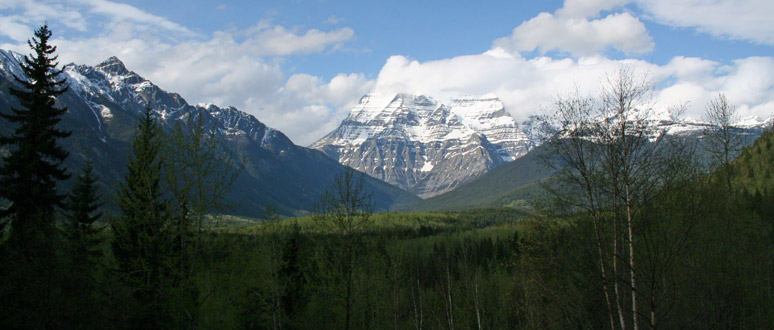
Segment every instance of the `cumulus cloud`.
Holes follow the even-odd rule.
[[[499,47],[482,54],[463,56],[434,61],[422,62],[395,55],[389,59],[380,72],[375,86],[377,90],[391,92],[401,91],[411,93],[431,95],[445,101],[467,94],[479,95],[493,93],[502,99],[508,111],[518,120],[523,120],[551,105],[555,96],[578,86],[588,92],[595,89],[602,74],[616,68],[617,62],[601,57],[584,58],[579,60],[569,59],[554,59],[547,57],[539,57],[532,59],[526,59],[518,55],[512,55]],[[650,65],[644,62],[636,62],[642,65]]]
[[[757,116],[765,118],[774,114],[774,57],[753,57],[737,60],[728,65],[697,58],[676,57],[667,64],[661,66],[640,60],[614,60],[599,56],[576,59],[555,59],[548,57],[540,57],[529,59],[496,48],[483,54],[456,57],[443,60],[420,62],[401,56],[394,56],[387,60],[378,77],[375,86],[377,90],[391,92],[398,91],[430,95],[445,100],[471,93],[478,94],[494,93],[502,99],[508,111],[519,121],[527,119],[529,115],[549,110],[556,96],[572,91],[578,87],[583,94],[594,95],[599,92],[601,79],[623,65],[630,66],[657,84],[654,103],[658,110],[664,111],[670,107],[687,104],[686,118],[700,119],[709,100],[720,92],[725,93],[738,108],[741,116]]]
[[[360,74],[339,74],[327,82],[317,77],[306,74],[297,74],[290,77],[275,98],[270,100],[262,107],[259,117],[280,129],[293,139],[295,143],[302,145],[308,145],[315,141],[336,128],[346,116],[351,108],[355,106],[361,96],[374,88],[373,81]]]
[[[596,16],[603,10],[610,10],[626,3],[621,0],[568,0],[563,7],[554,14],[544,12],[533,18],[522,23],[514,29],[511,36],[498,39],[494,42],[494,46],[517,52],[527,52],[536,50],[544,54],[551,51],[567,52],[577,56],[587,56],[599,54],[609,49],[615,49],[628,54],[636,54],[647,53],[653,49],[654,44],[644,24],[637,18],[626,12],[610,14],[602,18],[594,19],[587,18]]]
[[[661,23],[676,27],[694,28],[702,32],[718,37],[749,41],[761,44],[774,45],[774,21],[772,21],[772,13],[774,13],[774,1],[768,0],[701,0],[683,1],[661,0],[637,0],[637,5],[651,17]]]
[[[701,118],[704,112],[706,104],[719,93],[724,93],[737,108],[741,117],[755,117],[766,118],[774,114],[774,57],[752,57],[736,60],[730,65],[723,65],[702,59],[677,57],[668,64],[660,68],[663,75],[676,79],[673,84],[666,86],[659,91],[659,99],[664,103],[681,103],[688,102],[687,117]]]
[[[402,92],[432,95],[445,101],[466,94],[479,95],[493,93],[502,99],[508,111],[518,120],[524,120],[530,115],[549,109],[557,96],[580,88],[581,93],[592,95],[599,92],[601,80],[622,65],[631,66],[638,72],[646,75],[655,84],[654,103],[658,110],[665,111],[670,107],[686,105],[685,118],[701,119],[708,101],[720,93],[725,93],[737,107],[741,116],[756,116],[764,118],[774,115],[774,57],[752,57],[736,60],[727,65],[705,59],[676,56],[668,64],[660,65],[637,59],[613,60],[600,54],[611,47],[626,53],[644,53],[653,49],[653,43],[644,25],[628,11],[613,12],[629,4],[630,0],[566,0],[563,7],[552,14],[543,12],[515,28],[512,35],[495,41],[491,50],[481,54],[454,57],[440,60],[421,62],[402,56],[394,56],[388,59],[378,75],[375,88],[389,93]],[[675,13],[688,13],[699,22],[714,22],[713,14],[702,18],[697,12],[711,13],[725,6],[725,1],[714,1],[715,5],[702,10],[692,10],[692,5],[703,1],[683,2],[676,8],[672,1],[658,0],[650,7],[640,2],[640,7],[661,9]],[[577,58],[556,58],[541,56],[529,59],[520,54],[535,50],[544,53],[554,50],[569,52]],[[762,10],[764,6],[759,6],[760,12],[768,13],[774,10]]]

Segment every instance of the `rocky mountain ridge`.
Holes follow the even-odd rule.
[[[189,105],[179,94],[167,92],[129,69],[115,56],[95,66],[69,64],[61,77],[68,80],[69,91],[57,98],[58,105],[69,108],[59,125],[73,133],[71,137],[60,141],[71,153],[65,165],[74,172],[89,158],[94,160],[95,170],[102,180],[100,184],[103,191],[112,189],[123,178],[128,145],[133,136],[136,121],[148,105],[167,131],[172,125],[202,116],[206,126],[220,138],[223,151],[233,155],[240,174],[228,198],[235,208],[229,213],[257,217],[262,215],[266,206],[270,205],[285,215],[302,214],[311,210],[324,189],[331,184],[335,175],[343,171],[344,167],[317,151],[295,145],[282,132],[268,127],[256,118],[232,107],[220,107],[210,104]],[[0,50],[0,112],[8,112],[17,102],[7,94],[8,86],[14,86],[13,75],[22,76],[20,62],[22,55]],[[366,183],[373,194],[376,210],[388,210],[394,203],[415,201],[417,197],[369,177]],[[0,121],[0,134],[9,135],[12,129],[6,121]]]

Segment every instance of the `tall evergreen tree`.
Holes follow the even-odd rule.
[[[57,192],[56,183],[69,177],[63,164],[69,153],[57,144],[57,140],[68,137],[70,133],[55,127],[68,109],[55,107],[56,97],[67,91],[66,79],[57,79],[64,69],[58,69],[55,53],[56,47],[49,44],[51,33],[46,24],[35,31],[33,39],[27,42],[34,52],[31,57],[26,55],[22,67],[25,77],[13,76],[22,89],[10,88],[10,93],[18,99],[21,108],[13,108],[11,114],[1,114],[3,118],[17,125],[13,135],[0,138],[0,143],[11,148],[0,169],[0,196],[10,202],[10,206],[0,212],[4,229],[9,226],[17,240],[23,244],[37,244],[31,237],[50,234],[54,226],[56,207],[61,205],[65,196]]]
[[[6,308],[0,310],[0,328],[45,328],[56,327],[60,322],[58,304],[62,296],[59,291],[59,266],[54,247],[58,238],[55,228],[57,207],[61,206],[64,196],[57,191],[57,182],[69,178],[63,163],[69,154],[57,142],[71,134],[56,127],[67,108],[56,107],[56,97],[67,91],[66,80],[58,78],[64,69],[58,69],[56,47],[49,44],[51,31],[44,25],[34,32],[34,36],[28,43],[34,53],[25,57],[21,66],[24,76],[13,75],[18,87],[10,87],[10,93],[19,101],[19,107],[0,116],[16,127],[11,135],[0,137],[0,143],[7,151],[0,166],[0,198],[9,205],[0,211],[0,228],[9,239],[0,246],[0,276],[3,280],[0,286],[0,300]]]
[[[118,271],[123,283],[130,289],[137,305],[131,323],[131,327],[146,327],[155,328],[164,327],[168,313],[168,287],[172,264],[169,255],[172,249],[172,240],[169,231],[169,215],[167,202],[163,198],[160,184],[162,167],[159,154],[161,146],[161,128],[152,115],[149,106],[138,124],[136,135],[132,143],[132,155],[129,159],[128,172],[118,194],[118,205],[120,209],[120,218],[113,222],[114,239],[112,243],[113,253],[118,263]]]

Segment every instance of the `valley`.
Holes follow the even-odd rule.
[[[242,2],[209,3],[39,0],[0,4],[0,329],[767,329],[774,323],[774,60],[768,14],[774,7],[753,1],[677,3],[567,0],[560,3],[434,3]]]

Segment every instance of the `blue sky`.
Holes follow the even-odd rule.
[[[550,107],[555,96],[577,86],[592,94],[602,76],[624,62],[637,67],[658,85],[653,101],[663,108],[688,103],[687,117],[699,118],[709,98],[724,92],[744,116],[769,117],[774,110],[774,0],[691,0],[441,1],[216,1],[0,0],[0,48],[28,53],[25,42],[35,28],[46,21],[52,28],[62,61],[93,65],[115,54],[131,69],[167,90],[179,93],[191,103],[210,102],[223,106],[232,105],[285,132],[295,142],[305,146],[335,128],[361,96],[370,91],[424,93],[443,100],[463,95],[495,94],[503,100],[507,109],[519,120]]]

